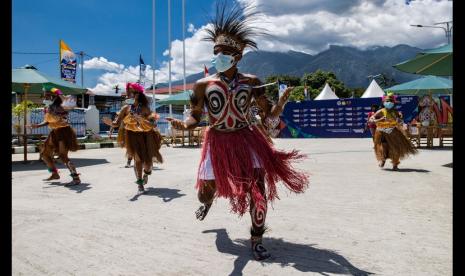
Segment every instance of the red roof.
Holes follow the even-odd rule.
[[[176,85],[171,87],[171,89],[172,93],[176,93],[180,92],[184,90],[184,85],[182,84],[180,85]],[[169,88],[168,86],[166,87],[159,88],[155,90],[155,94],[168,94],[169,92]],[[194,85],[194,83],[186,83],[186,90],[192,90]],[[152,93],[152,89],[149,89],[145,90],[145,93],[151,94]]]

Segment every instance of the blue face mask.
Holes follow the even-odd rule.
[[[383,103],[384,107],[387,107],[385,108],[390,109],[394,107],[394,103],[390,102],[385,102]]]
[[[234,57],[230,55],[225,55],[221,53],[217,54],[219,55],[214,56],[211,60],[212,65],[213,65],[218,72],[223,72],[231,68],[234,64]]]
[[[126,104],[130,105],[134,104],[134,100],[135,102],[134,98],[128,98],[130,99],[126,99],[125,102]]]

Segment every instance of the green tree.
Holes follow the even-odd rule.
[[[349,89],[352,96],[352,92],[355,98],[360,98],[363,94],[365,92],[365,88],[351,88],[353,89]]]
[[[24,110],[27,102],[27,109],[30,109],[39,107],[40,105],[35,104],[31,101],[26,101],[28,102],[23,101],[22,102],[16,105],[13,104],[12,107],[12,114],[18,117],[19,118],[24,115]]]
[[[277,81],[279,78],[279,81],[284,83],[288,85],[289,86],[299,86],[300,84],[300,78],[298,77],[286,75],[270,75],[272,76],[268,76],[265,80],[265,83],[271,83]],[[278,102],[277,101],[279,97],[278,90],[278,86],[277,84],[275,85],[271,85],[266,87],[266,93],[267,97],[271,99],[276,102]],[[291,94],[290,98],[291,96],[292,98],[292,92]]]
[[[337,79],[336,75],[332,72],[328,72],[320,70],[318,70],[309,74],[305,73],[301,80],[301,85],[307,85],[308,89],[312,98],[316,97],[321,91],[326,83],[328,84],[338,97],[343,98],[347,98],[352,96],[351,90],[345,87],[344,83]]]
[[[289,101],[303,101],[305,98],[304,90],[304,86],[296,86],[292,91],[290,94],[289,99]]]

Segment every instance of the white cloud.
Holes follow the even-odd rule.
[[[291,0],[287,1],[269,0],[240,0],[240,2],[246,2],[262,9],[264,18],[258,26],[267,29],[274,36],[259,40],[259,47],[264,50],[277,51],[297,50],[312,53],[317,53],[325,49],[331,44],[352,46],[364,48],[375,45],[392,46],[399,44],[407,44],[423,48],[435,47],[446,42],[444,31],[440,29],[422,28],[411,27],[410,24],[423,24],[427,25],[452,19],[452,2],[431,0],[413,1],[407,6],[404,1],[395,0],[325,1],[318,0],[310,1]],[[283,10],[289,13],[283,14]]]
[[[191,23],[189,23],[188,28],[187,32],[188,31],[190,33],[195,33],[197,30],[193,24]]]
[[[113,62],[108,61],[106,58],[102,57],[95,57],[89,60],[85,60],[83,65],[85,70],[86,69],[99,69],[109,71],[119,72],[124,69],[124,65]]]
[[[258,45],[261,50],[275,51],[287,51],[292,50],[315,54],[327,49],[329,45],[343,45],[364,48],[377,45],[384,46],[394,46],[400,44],[406,44],[422,48],[433,48],[446,42],[444,31],[439,29],[410,27],[410,24],[417,24],[430,25],[436,22],[452,20],[452,2],[432,0],[413,1],[407,6],[403,0],[361,0],[331,1],[315,0],[311,1],[293,0],[284,1],[272,0],[238,0],[242,2],[247,2],[262,8],[263,18],[257,26],[267,29],[272,36],[257,39]],[[130,67],[108,61],[102,57],[86,61],[84,65],[85,69],[102,69],[110,71],[100,77],[94,91],[113,91],[112,87],[118,83],[122,88],[127,81],[136,81],[138,77],[139,67]],[[204,64],[209,68],[212,55],[212,43],[203,41],[205,25],[197,28],[191,23],[188,28],[188,32],[193,34],[185,40],[186,52],[186,76],[201,72]],[[183,79],[182,40],[173,40],[172,45],[172,81]],[[160,70],[156,73],[156,83],[168,82],[168,61],[162,61]],[[151,67],[147,65],[146,78],[146,86],[150,86],[152,78]],[[168,50],[164,50],[163,56],[168,57]],[[104,61],[112,65],[105,64],[100,61]]]

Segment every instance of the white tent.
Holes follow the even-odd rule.
[[[335,99],[339,99],[336,95],[332,90],[328,84],[329,83],[326,83],[323,89],[320,93],[314,100],[322,100]]]
[[[372,80],[372,81],[366,90],[361,97],[362,98],[371,98],[382,97],[384,94],[384,92],[380,86],[379,86],[375,80]]]

